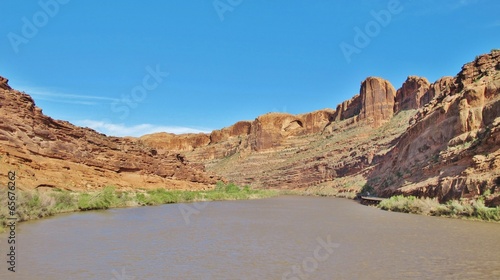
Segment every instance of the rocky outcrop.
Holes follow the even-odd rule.
[[[371,182],[381,194],[386,196],[398,193],[413,194],[423,196],[437,197],[443,201],[454,198],[469,197],[481,194],[487,190],[498,191],[498,178],[500,178],[500,144],[499,140],[500,126],[500,73],[496,68],[500,59],[500,52],[493,53],[480,56],[474,61],[465,65],[455,79],[444,78],[432,85],[430,89],[434,98],[424,108],[420,109],[411,125],[391,151],[381,159],[381,163],[371,175]]]
[[[12,88],[8,85],[8,79],[4,78],[5,77],[0,76],[0,89],[9,90]]]
[[[139,138],[142,143],[151,147],[156,147],[159,151],[163,152],[174,151],[180,152],[191,151],[197,148],[208,145],[212,141],[209,135],[201,133],[197,134],[186,134],[178,135],[170,133],[155,133],[142,136]]]
[[[420,99],[420,106],[418,107],[423,107],[428,104],[435,99],[435,102],[440,102],[445,96],[450,94],[450,92],[454,86],[454,77],[443,77],[429,86],[429,88],[423,95]]]
[[[53,178],[57,185],[67,183],[71,189],[89,184],[129,186],[133,185],[148,186],[168,185],[193,188],[204,186],[223,178],[242,185],[247,184],[260,188],[305,189],[312,193],[360,191],[364,189],[382,196],[401,194],[436,197],[443,201],[454,198],[468,198],[489,192],[488,205],[499,205],[500,190],[500,51],[493,51],[465,65],[456,77],[444,77],[431,84],[425,78],[410,76],[397,92],[388,81],[371,76],[362,82],[359,94],[337,106],[336,110],[326,109],[299,115],[271,113],[260,116],[252,121],[243,121],[209,134],[176,135],[161,133],[144,136],[138,139],[107,137],[92,130],[75,127],[66,122],[56,121],[44,116],[28,96],[11,90],[7,83],[0,80],[1,93],[0,98],[0,154],[4,155],[0,169],[10,164],[27,174],[25,180],[31,186],[46,184]],[[204,168],[219,176],[207,174]]]
[[[361,111],[362,107],[361,98],[360,94],[356,95],[351,99],[347,101],[345,101],[338,105],[332,120],[337,122],[348,119],[353,117],[357,117]]]
[[[430,84],[426,78],[419,77],[415,76],[409,76],[400,89],[398,89],[396,93],[394,109],[394,113],[397,113],[403,110],[417,109],[426,104],[434,97],[425,96],[428,91],[430,87]],[[422,100],[423,96],[428,100]]]
[[[5,83],[0,92],[0,154],[2,158],[1,169],[9,166],[21,174],[20,184],[25,188],[34,188],[38,186],[50,186],[71,189],[84,189],[101,187],[107,185],[132,188],[139,187],[204,188],[215,184],[219,177],[205,173],[203,165],[189,162],[184,156],[176,152],[157,150],[135,138],[126,138],[108,137],[93,130],[75,126],[67,122],[55,120],[44,115],[41,109],[37,107],[31,97],[18,91],[13,90]],[[185,148],[185,143],[179,148]]]
[[[297,116],[302,120],[304,130],[303,134],[312,134],[321,132],[333,119],[335,111],[330,109],[325,109],[299,115]]]
[[[394,114],[394,106],[396,91],[392,85],[387,81],[380,78],[373,77],[369,77],[361,84],[360,96],[362,107],[359,116],[359,120],[363,120],[368,123],[373,127],[378,127],[390,120]]]
[[[463,66],[461,71],[458,74],[455,83],[457,86],[456,91],[459,92],[469,85],[479,85],[484,84],[490,82],[490,78],[495,77],[500,69],[500,63],[499,59],[500,55],[500,51],[495,50],[491,52],[493,53],[478,56],[473,62],[468,63]]]
[[[218,143],[227,140],[232,137],[244,137],[250,134],[251,132],[252,123],[248,121],[241,121],[229,127],[221,129],[222,130],[214,130],[210,135],[210,143]]]
[[[280,147],[284,139],[289,136],[298,135],[302,133],[304,129],[304,124],[301,118],[290,114],[282,113],[270,113],[259,117],[252,123],[251,132],[249,138],[249,142],[252,150],[257,151]]]
[[[327,124],[329,124],[334,112],[331,110],[323,110],[301,115],[294,115],[283,113],[270,113],[259,117],[251,124],[251,131],[248,139],[250,146],[253,151],[260,151],[279,148],[283,145],[284,140],[290,137],[317,133],[322,131]]]
[[[489,190],[498,195],[498,182],[500,182],[498,120],[500,111],[499,88],[498,53],[478,57],[475,62],[466,65],[457,77],[444,77],[431,84],[424,78],[410,76],[397,93],[388,81],[378,78],[369,78],[362,83],[360,94],[339,105],[336,110],[326,113],[317,127],[324,127],[320,134],[306,128],[304,117],[285,114],[267,114],[256,119],[251,125],[250,133],[235,145],[239,146],[221,160],[216,156],[204,162],[209,169],[241,184],[250,184],[259,187],[324,189],[331,188],[340,190],[362,188],[358,183],[368,180],[364,187],[373,188],[379,195],[387,196],[399,193],[437,197],[443,200],[477,195]],[[202,155],[204,150],[199,148],[186,156]],[[466,73],[476,73],[476,78],[470,78]],[[219,144],[230,143],[222,139]],[[491,198],[491,203],[498,200]],[[329,115],[329,122],[325,123]]]
[[[206,156],[199,155],[204,159],[213,159],[215,155],[212,148],[221,142],[230,145],[223,145],[226,150],[235,152],[238,150],[249,148],[253,151],[261,151],[275,148],[281,146],[283,141],[289,137],[317,133],[321,132],[330,122],[335,111],[329,109],[325,109],[309,113],[299,115],[295,115],[284,113],[270,113],[258,117],[253,121],[241,121],[231,126],[219,130],[215,130],[209,135],[204,134],[192,135],[179,135],[160,133],[148,135],[141,137],[142,142],[161,150],[180,151],[191,151],[197,148],[212,152],[207,152]],[[219,153],[224,155],[224,157],[228,156],[228,153]]]

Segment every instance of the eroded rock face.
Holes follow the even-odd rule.
[[[429,88],[420,99],[420,107],[424,107],[426,105],[430,103],[434,100],[435,103],[440,102],[445,96],[450,94],[451,91],[454,86],[454,77],[443,77],[429,86]]]
[[[9,166],[20,174],[21,185],[25,188],[34,188],[42,185],[70,189],[84,189],[102,187],[108,185],[127,188],[167,187],[178,188],[208,188],[221,178],[205,173],[203,165],[191,163],[182,155],[176,152],[159,151],[134,138],[107,137],[90,129],[78,127],[64,121],[58,121],[44,115],[29,96],[18,91],[13,90],[5,83],[0,92],[0,155],[2,155],[2,168]],[[188,144],[184,144],[179,147],[183,148]]]
[[[3,162],[20,167],[25,166],[26,181],[33,185],[45,183],[54,176],[56,182],[68,182],[72,186],[87,182],[96,182],[96,177],[103,178],[97,184],[141,185],[148,186],[193,184],[186,187],[204,186],[220,178],[203,172],[203,168],[238,184],[264,188],[305,189],[315,192],[331,189],[337,192],[359,191],[363,185],[371,187],[378,195],[387,196],[398,194],[437,197],[441,200],[473,197],[489,190],[492,194],[487,200],[488,205],[498,205],[500,192],[500,52],[491,52],[465,65],[456,77],[444,77],[431,84],[425,78],[410,77],[397,92],[389,82],[380,78],[370,77],[362,83],[359,94],[337,106],[337,111],[327,109],[300,115],[271,113],[257,117],[254,121],[243,121],[209,134],[176,135],[163,133],[144,136],[138,139],[106,137],[91,130],[75,127],[66,122],[55,121],[43,115],[28,96],[9,90],[7,83],[3,82],[0,98],[0,154],[5,155]]]
[[[488,54],[478,56],[473,62],[468,63],[463,66],[461,71],[458,74],[456,78],[455,83],[457,87],[456,91],[459,92],[463,90],[466,86],[471,85],[477,85],[486,83],[492,81],[487,77],[494,77],[500,69],[500,51],[496,50]]]
[[[475,61],[465,65],[455,79],[444,78],[433,84],[429,90],[434,97],[424,108],[420,109],[411,125],[391,151],[382,160],[382,164],[371,174],[373,183],[379,189],[380,193],[387,196],[398,193],[412,194],[424,196],[437,197],[442,200],[470,197],[481,194],[486,190],[495,191],[498,187],[496,179],[500,176],[499,164],[500,160],[499,141],[500,125],[500,74],[497,67],[500,57],[500,52],[479,56]],[[394,174],[400,174],[399,178]]]
[[[151,147],[156,147],[160,151],[164,152],[173,151],[181,152],[190,151],[194,150],[196,148],[208,145],[211,141],[210,136],[206,134],[201,133],[197,134],[186,134],[178,135],[170,133],[153,133],[155,134],[144,135],[139,138],[143,143]]]
[[[430,84],[426,78],[419,77],[415,76],[409,76],[400,89],[398,89],[396,93],[394,109],[394,113],[397,113],[403,110],[417,109],[426,104],[430,101],[430,96],[425,96],[428,100],[421,101],[427,91],[429,90]]]
[[[191,151],[198,148],[210,151],[204,156],[200,152],[198,158],[211,159],[218,156],[214,154],[224,154],[225,157],[238,151],[249,148],[253,151],[261,151],[280,147],[283,141],[289,137],[309,134],[320,133],[331,120],[335,111],[329,109],[325,109],[309,113],[299,115],[295,115],[284,113],[271,113],[260,116],[253,121],[241,121],[231,126],[218,130],[214,130],[209,136],[204,134],[194,135],[178,135],[158,133],[141,137],[144,142],[158,149],[164,150],[183,151]],[[211,149],[220,143],[224,144],[223,148],[230,152],[218,153]]]
[[[324,109],[304,114],[297,116],[302,120],[304,130],[304,134],[312,134],[321,132],[334,118],[335,111],[330,109]]]
[[[253,141],[240,142],[240,149],[234,149],[232,154],[226,156],[222,165],[215,156],[205,162],[208,168],[236,182],[261,187],[294,188],[343,188],[364,177],[379,195],[386,196],[400,193],[436,197],[444,201],[452,198],[471,197],[490,189],[494,194],[488,203],[494,203],[499,190],[497,185],[500,181],[499,156],[499,133],[500,115],[498,54],[494,53],[478,57],[477,61],[467,64],[457,77],[444,77],[431,84],[424,78],[410,76],[397,93],[388,81],[378,78],[369,78],[361,85],[360,94],[341,104],[332,112],[329,123],[318,122],[319,126],[325,126],[320,134],[305,129],[304,119],[286,114],[270,114],[260,117],[253,122],[249,138]],[[249,142],[253,145],[252,149],[244,149]],[[193,154],[203,153],[202,148]]]
[[[291,137],[317,133],[321,132],[330,121],[334,112],[331,110],[322,110],[301,115],[294,115],[282,113],[271,113],[258,117],[252,124],[248,140],[253,151],[261,151],[269,149],[275,149],[281,147],[284,140]]]
[[[361,111],[363,105],[361,102],[361,96],[358,94],[353,97],[353,98],[338,105],[334,115],[333,116],[333,121],[337,121],[337,122],[358,116]]]
[[[4,78],[5,77],[0,76],[0,89],[9,90],[12,88],[8,85],[8,79]]]
[[[280,113],[271,113],[258,117],[252,124],[252,128],[249,139],[252,150],[256,151],[260,151],[268,149],[277,148],[281,145],[283,139],[289,136],[298,135],[304,131],[304,124],[301,118],[290,114]]]
[[[228,139],[232,137],[239,137],[239,136],[243,137],[248,136],[251,132],[252,123],[248,121],[241,121],[229,127],[221,129],[222,130],[214,130],[210,135],[210,143],[218,143]]]
[[[369,77],[361,84],[360,96],[362,107],[359,116],[359,120],[364,120],[372,126],[374,127],[378,127],[390,120],[394,114],[394,106],[396,91],[392,85],[387,81],[380,78],[373,77]]]

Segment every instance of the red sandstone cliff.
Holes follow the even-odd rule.
[[[470,197],[489,191],[492,195],[488,203],[495,205],[499,204],[500,166],[500,52],[493,51],[465,65],[456,77],[444,77],[431,84],[425,78],[410,76],[397,91],[389,82],[380,78],[370,77],[361,83],[360,91],[353,98],[338,105],[335,110],[327,109],[300,115],[273,113],[262,115],[251,121],[243,121],[209,134],[195,134],[177,135],[162,133],[146,135],[137,139],[106,137],[91,130],[75,127],[66,122],[55,121],[43,115],[28,96],[10,89],[5,78],[0,78],[0,154],[5,155],[4,163],[16,166],[25,174],[30,186],[44,185],[54,181],[72,188],[110,184],[124,186],[154,186],[171,184],[190,188],[208,185],[221,178],[203,172],[204,168],[231,181],[263,188],[299,188],[316,192],[329,192],[360,191],[363,187],[372,189],[380,195],[387,196],[400,193],[437,197],[444,201],[451,198]]]
[[[394,108],[394,113],[397,113],[403,110],[417,109],[426,104],[435,96],[435,93],[426,95],[430,88],[430,84],[426,78],[419,77],[415,76],[409,76],[400,89],[397,91],[396,96]]]
[[[453,198],[470,197],[481,194],[487,190],[497,194],[500,190],[500,53],[499,51],[477,57],[473,62],[466,64],[454,79],[448,78],[441,79],[431,86],[428,92],[433,98],[425,107],[421,108],[411,121],[411,125],[391,151],[381,159],[381,163],[371,175],[370,182],[384,195],[391,195],[397,193],[404,193],[435,197],[445,200]]]
[[[133,138],[108,137],[90,129],[78,127],[64,121],[58,121],[44,115],[41,109],[35,106],[34,101],[26,94],[13,90],[9,87],[6,79],[0,77],[0,153],[1,159],[0,172],[7,175],[7,168],[16,171],[19,175],[19,183],[23,188],[54,187],[65,189],[90,189],[111,185],[119,187],[140,188],[160,187],[171,188],[205,188],[215,183],[218,177],[205,173],[203,165],[191,163],[178,153],[166,151],[158,151]]]
[[[396,95],[396,91],[392,85],[388,81],[378,78],[370,77],[363,82],[361,86],[360,95],[362,106],[358,119],[367,121],[372,127],[378,127],[390,120],[394,114],[394,102]]]
[[[186,156],[194,161],[203,163],[211,170],[241,184],[251,184],[258,187],[325,189],[359,189],[363,187],[372,187],[381,195],[404,193],[428,196],[436,196],[444,200],[481,194],[486,190],[497,194],[500,181],[497,128],[499,121],[498,95],[499,81],[499,52],[480,56],[473,62],[465,65],[457,77],[444,77],[431,84],[425,78],[409,76],[397,92],[388,81],[373,77],[367,78],[361,85],[359,94],[337,106],[336,110],[324,110],[304,115],[273,113],[261,116],[250,122],[242,122],[211,134],[211,140],[188,152]],[[161,135],[156,135],[156,147],[172,148],[167,141],[161,141]]]

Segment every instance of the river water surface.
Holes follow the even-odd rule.
[[[387,212],[361,205],[349,200],[329,198],[286,196],[260,200],[213,202],[202,204],[173,204],[154,207],[131,208],[60,215],[47,219],[22,223],[18,226],[16,239],[16,273],[7,272],[6,255],[7,249],[6,234],[0,235],[0,251],[3,257],[0,266],[0,279],[104,279],[108,280],[155,279],[459,279],[500,279],[500,224],[449,219]]]

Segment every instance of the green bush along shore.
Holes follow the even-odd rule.
[[[491,207],[486,207],[484,203],[484,195],[474,200],[452,200],[444,204],[440,204],[436,198],[418,198],[414,196],[406,196],[398,195],[382,201],[378,206],[380,208],[384,210],[399,212],[419,214],[435,216],[441,216],[457,218],[475,219],[480,220],[500,222],[500,207],[493,208]]]
[[[202,201],[229,200],[249,199],[266,198],[278,195],[278,191],[268,190],[259,190],[253,189],[247,186],[240,187],[232,183],[226,184],[219,182],[213,190],[201,191],[186,191],[159,189],[144,191],[146,190],[140,190],[132,192],[119,191],[112,187],[105,187],[103,190],[95,192],[72,192],[63,190],[43,191],[17,191],[16,196],[16,213],[18,222],[42,218],[60,213],[126,207],[153,205]],[[6,189],[0,189],[0,232],[6,226],[9,213]]]

